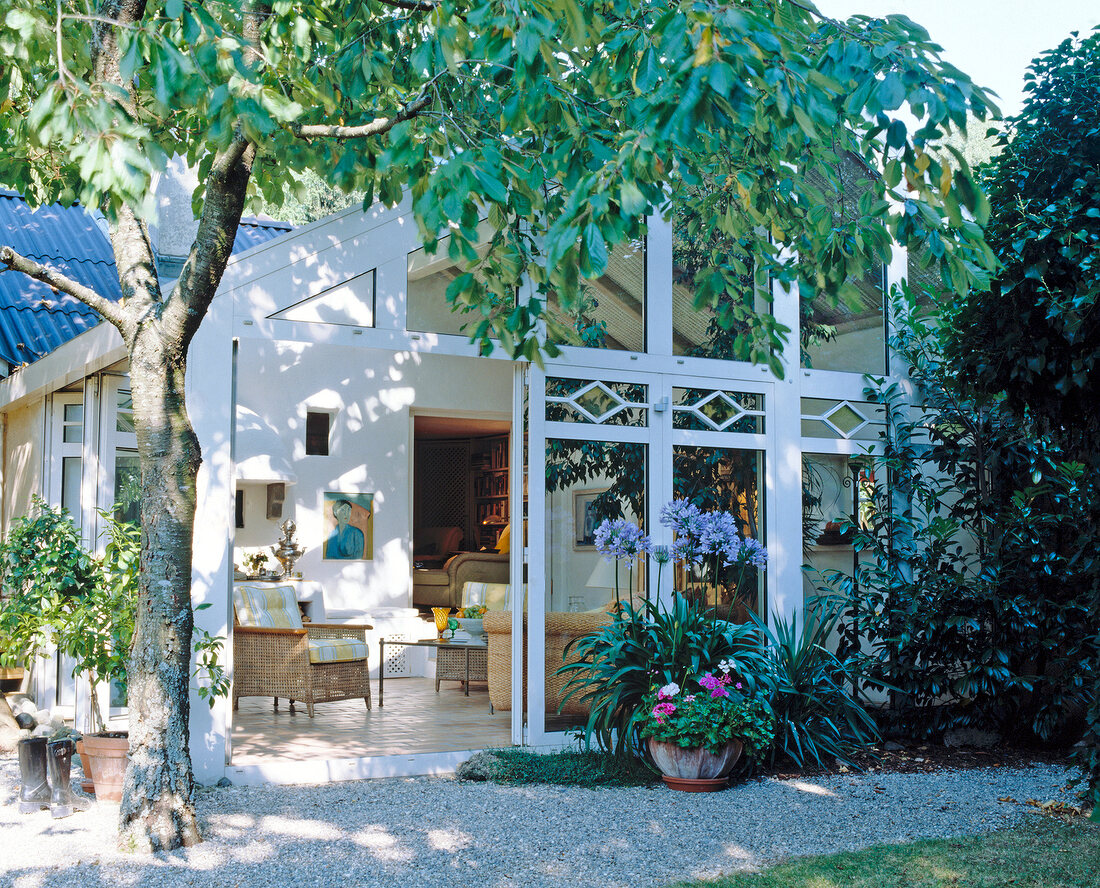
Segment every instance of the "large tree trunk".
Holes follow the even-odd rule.
[[[194,810],[192,762],[189,753],[189,681],[193,619],[191,604],[191,556],[196,498],[196,475],[201,460],[199,445],[189,421],[184,400],[186,346],[166,342],[157,320],[142,325],[131,346],[130,380],[142,476],[141,526],[142,534],[140,582],[133,650],[129,670],[130,754],[120,814],[121,841],[126,846],[152,850],[167,850],[201,841]]]

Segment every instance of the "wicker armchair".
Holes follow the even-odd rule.
[[[271,696],[277,705],[280,697],[306,704],[308,716],[313,717],[315,703],[363,698],[369,711],[371,703],[365,632],[373,627],[366,624],[302,624],[292,587],[259,588],[239,586],[234,589],[235,620],[233,650],[233,705],[236,710],[240,696]]]
[[[562,706],[562,700],[569,677],[556,674],[563,664],[578,659],[572,652],[569,658],[565,658],[565,648],[573,640],[597,632],[612,621],[607,612],[591,613],[546,612],[545,616],[546,626],[545,656],[546,662],[544,675],[547,713],[558,713],[570,716],[587,716],[590,708],[575,695]],[[512,677],[511,664],[511,637],[512,615],[506,611],[490,611],[484,615],[483,624],[488,643],[488,678],[490,702],[494,710],[511,710]],[[527,691],[527,666],[526,653],[527,615],[524,614],[524,653],[523,674],[525,699]]]

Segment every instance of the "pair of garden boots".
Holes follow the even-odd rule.
[[[19,799],[19,811],[24,814],[34,813],[48,807],[53,818],[67,817],[73,813],[73,800],[70,782],[71,761],[74,748],[73,742],[68,738],[48,742],[43,736],[19,740],[18,745],[18,755],[22,784]]]

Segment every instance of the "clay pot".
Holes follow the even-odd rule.
[[[728,775],[741,755],[743,744],[739,741],[730,741],[719,754],[715,754],[702,747],[681,747],[673,743],[660,741],[650,738],[648,742],[648,748],[653,761],[662,773],[664,782],[675,790],[700,792],[720,790],[728,785]]]
[[[76,740],[75,748],[80,759],[82,771],[84,776],[81,780],[81,790],[85,793],[90,795],[95,793],[94,782],[91,777],[91,765],[90,760],[84,749],[83,740]]]
[[[124,732],[109,732],[98,734],[85,734],[83,739],[84,753],[89,759],[92,778],[98,800],[117,803],[121,801],[124,777],[128,761],[128,735]]]

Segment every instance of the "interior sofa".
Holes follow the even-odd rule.
[[[466,582],[497,583],[508,583],[510,554],[493,552],[466,552],[452,556],[441,569],[417,568],[413,570],[413,606],[424,609],[434,607],[459,608],[463,587]]]

